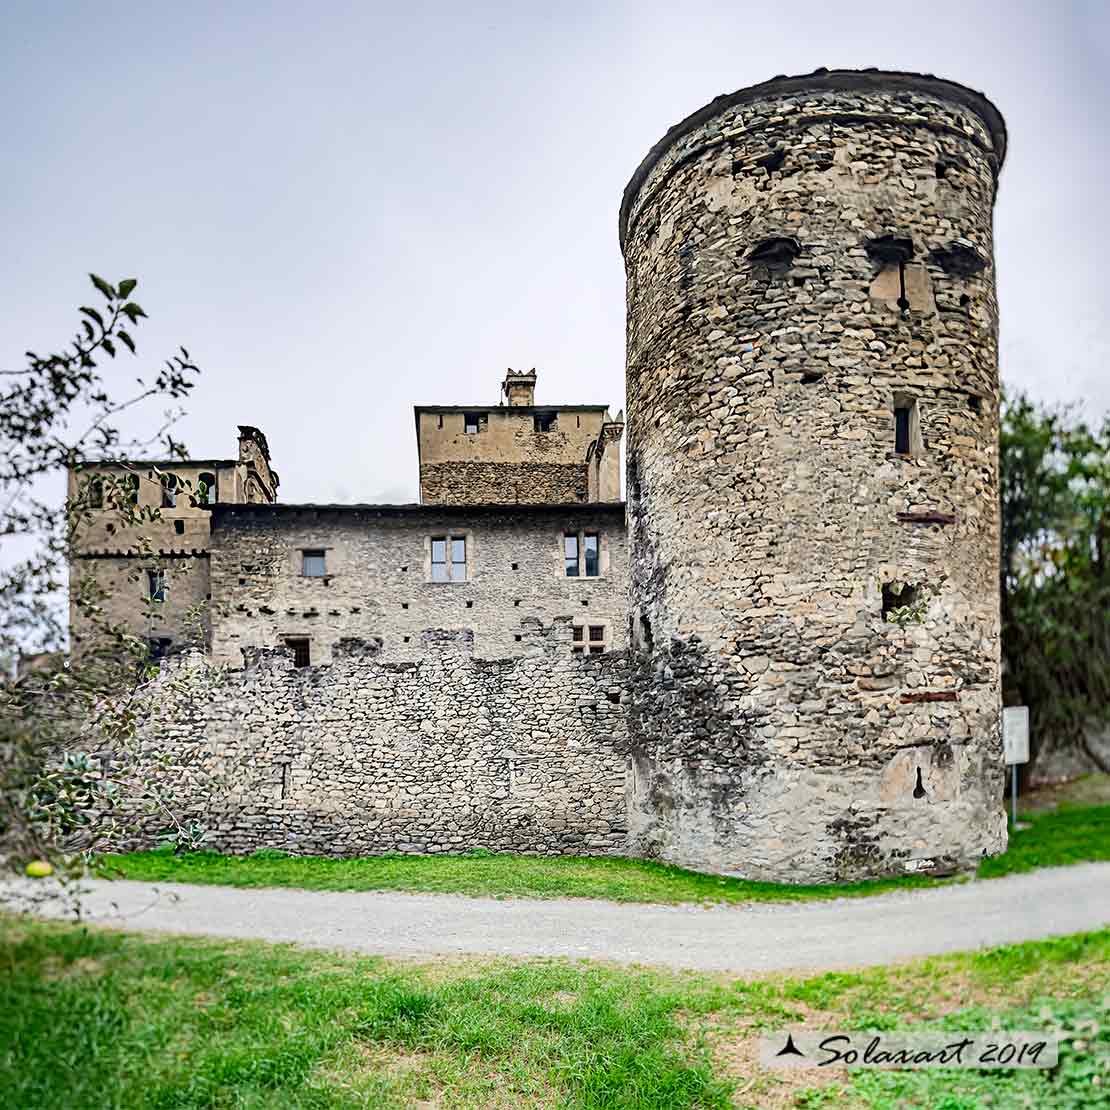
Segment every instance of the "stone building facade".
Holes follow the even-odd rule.
[[[212,514],[225,504],[268,504],[275,501],[280,478],[271,467],[267,439],[256,427],[240,426],[237,459],[139,460],[124,465],[106,462],[69,472],[68,493],[72,499],[80,493],[90,508],[78,535],[77,555],[70,564],[71,596],[70,629],[73,649],[79,653],[92,631],[86,614],[72,602],[82,579],[90,578],[101,598],[105,620],[150,643],[153,655],[164,655],[195,637],[188,618],[195,611],[203,628],[207,623],[206,605],[211,595],[209,556]],[[157,518],[130,525],[114,505],[114,487],[129,486],[131,504],[140,511],[157,509]]]
[[[510,369],[501,388],[507,404],[490,407],[468,406],[416,406],[414,411],[417,431],[421,503],[436,504],[620,502],[620,444],[624,428],[623,412],[614,419],[604,405],[534,405],[536,372],[518,373]]]
[[[563,505],[447,505],[218,506],[211,515],[212,653],[217,661],[240,666],[243,648],[299,644],[303,661],[312,665],[331,661],[333,649],[344,637],[378,642],[383,660],[417,660],[425,653],[423,633],[429,629],[466,631],[477,656],[494,659],[521,654],[525,638],[524,626],[538,619],[548,627],[557,616],[570,619],[584,654],[625,648],[628,572],[623,503]],[[567,575],[567,542],[580,553],[573,574]],[[587,562],[585,551],[597,544],[597,558]]]
[[[993,271],[992,208],[1007,137],[1002,119],[985,97],[950,82],[912,74],[820,71],[807,77],[777,79],[718,99],[672,129],[640,165],[625,194],[619,224],[628,280],[628,490],[633,638],[638,664],[629,723],[635,783],[630,819],[634,850],[692,866],[768,878],[820,879],[835,875],[962,867],[1005,845],[999,717],[1000,698],[997,306]]]
[[[488,847],[537,852],[624,853],[772,881],[820,881],[965,868],[1005,846],[1000,728],[997,306],[993,273],[992,208],[1007,137],[1000,114],[982,95],[948,81],[914,74],[821,70],[724,95],[671,129],[632,176],[620,212],[620,239],[627,271],[627,536],[617,460],[625,424],[601,406],[535,406],[533,372],[507,374],[501,406],[416,407],[420,506],[219,504],[210,514],[211,661],[243,667],[188,704],[176,700],[156,729],[181,755],[182,783],[208,771],[231,784],[220,804],[198,789],[184,804],[218,816],[213,844],[239,851],[264,845],[337,854]]]

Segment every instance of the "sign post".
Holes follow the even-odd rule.
[[[1027,706],[1003,707],[1002,729],[1005,763],[1012,768],[1011,802],[1012,822],[1016,830],[1017,821],[1018,765],[1029,762],[1029,711]]]

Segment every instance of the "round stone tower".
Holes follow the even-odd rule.
[[[1006,143],[1005,122],[987,98],[956,83],[911,73],[819,70],[811,75],[777,79],[718,98],[671,129],[642,162],[624,193],[619,230],[627,271],[628,506],[632,559],[631,830],[638,851],[687,866],[771,880],[805,882],[961,868],[1005,847],[1000,712],[997,308],[993,265],[992,208]]]

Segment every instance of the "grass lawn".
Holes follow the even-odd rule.
[[[218,884],[243,887],[297,887],[307,889],[442,892],[503,897],[587,897],[623,901],[673,903],[797,901],[870,895],[892,890],[932,886],[943,880],[912,876],[848,884],[801,886],[757,882],[707,875],[652,862],[619,858],[535,857],[482,853],[459,856],[386,856],[345,859],[289,856],[265,849],[245,858],[204,852],[176,855],[169,851],[106,856],[100,861],[102,874],[140,880]],[[978,873],[985,878],[1082,861],[1110,859],[1110,805],[1067,807],[1028,816],[1029,828],[1012,834],[1009,851],[982,864]]]
[[[170,1108],[535,1107],[631,1108],[836,1106],[1103,1107],[1110,1078],[1110,1022],[1106,1022],[1110,973],[1110,931],[932,959],[905,965],[800,978],[780,975],[754,979],[616,968],[583,962],[445,961],[433,964],[400,963],[248,942],[162,939],[0,917],[0,1107],[69,1109]],[[996,1020],[1012,1029],[1067,1029],[1060,1065],[1051,1072],[768,1072],[755,1064],[756,1039],[762,1030],[939,1026],[951,1029],[986,1029]]]

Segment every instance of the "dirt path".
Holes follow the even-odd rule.
[[[132,929],[233,938],[249,938],[396,956],[479,954],[518,957],[555,956],[711,970],[821,969],[881,963],[1094,929],[1110,924],[1110,863],[1099,862],[935,889],[818,903],[712,907],[645,905],[574,899],[545,900],[470,898],[454,895],[252,889],[124,881],[91,883],[85,909],[91,921]]]

